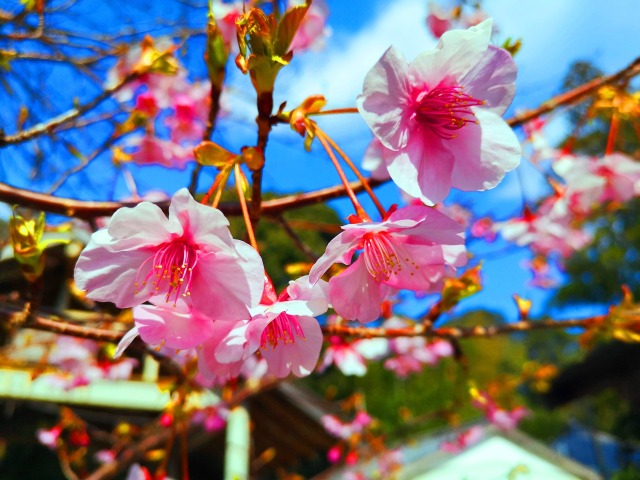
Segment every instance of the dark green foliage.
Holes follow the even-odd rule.
[[[619,301],[621,294],[620,286],[624,284],[630,287],[638,299],[640,292],[640,222],[640,199],[634,199],[621,209],[605,215],[598,220],[593,242],[586,248],[575,253],[565,263],[566,272],[569,278],[566,284],[558,291],[555,302],[559,304],[576,303],[610,303]]]

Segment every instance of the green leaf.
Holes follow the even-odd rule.
[[[214,142],[204,141],[197,146],[194,150],[194,155],[198,163],[205,166],[214,166],[220,169],[228,168],[233,165],[239,156],[227,150]]]
[[[286,12],[283,16],[278,26],[274,46],[274,54],[283,57],[287,54],[290,46],[296,33],[310,6],[310,2],[307,2],[303,5],[299,5],[289,9]]]

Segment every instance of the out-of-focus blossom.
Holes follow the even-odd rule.
[[[575,251],[585,247],[591,240],[590,234],[584,230],[575,228],[571,224],[571,216],[557,216],[548,208],[541,208],[536,214],[526,210],[521,217],[513,218],[504,222],[496,222],[493,227],[494,231],[500,233],[504,239],[520,246],[529,246],[536,255],[546,256],[555,253],[565,258],[571,255]]]
[[[138,361],[134,359],[123,359],[116,361],[99,358],[100,354],[98,344],[91,340],[59,335],[48,356],[48,363],[57,367],[60,371],[53,373],[46,373],[38,377],[37,381],[46,383],[54,387],[69,390],[90,384],[94,381],[103,379],[114,380],[122,380],[129,379]]]
[[[105,464],[110,464],[115,461],[116,455],[114,451],[112,450],[103,449],[98,451],[94,454],[94,458],[98,463]]]
[[[435,38],[440,38],[446,32],[454,28],[465,28],[477,25],[488,18],[488,15],[478,7],[474,8],[472,12],[460,5],[450,9],[446,9],[435,2],[429,2],[428,7],[428,13],[426,23],[430,31]]]
[[[565,155],[553,164],[552,168],[566,183],[564,197],[568,203],[568,208],[577,215],[587,215],[607,202],[625,202],[640,194],[640,164],[624,154],[615,153],[599,158]]]
[[[439,39],[444,33],[452,28],[453,24],[453,18],[459,11],[459,9],[455,9],[447,11],[439,5],[433,2],[429,2],[428,7],[428,13],[426,21],[428,27],[434,37]]]
[[[361,433],[370,426],[373,420],[365,411],[358,411],[352,422],[344,422],[334,415],[323,415],[321,418],[321,422],[326,431],[332,435],[343,440],[348,440],[354,435]]]
[[[463,227],[466,228],[469,224],[472,217],[472,213],[467,209],[456,203],[447,205],[440,203],[436,205],[435,204],[434,208],[450,218],[455,221]]]
[[[364,376],[367,371],[366,361],[381,358],[388,352],[388,340],[384,338],[362,339],[349,342],[337,336],[332,336],[329,340],[329,344],[326,349],[321,363],[319,367],[319,371],[325,371],[332,363],[345,375]]]
[[[385,368],[392,371],[398,376],[404,378],[410,374],[421,372],[425,365],[435,365],[443,358],[453,355],[453,349],[450,343],[443,340],[439,340],[434,342],[429,342],[423,337],[397,337],[389,340],[389,344],[391,355],[384,363]],[[410,326],[412,322],[395,317],[393,317],[385,321],[384,328],[406,328]]]
[[[472,236],[477,238],[481,238],[488,242],[493,242],[496,237],[496,233],[493,228],[494,224],[493,220],[488,217],[484,217],[478,219],[471,225],[470,232]]]
[[[211,432],[221,430],[226,424],[226,420],[228,413],[226,409],[213,406],[196,411],[192,417],[192,422],[202,425],[206,431]]]
[[[488,20],[472,28],[448,32],[443,35],[435,51],[424,52],[409,64],[393,46],[387,50],[365,78],[363,92],[358,98],[358,109],[376,136],[393,154],[383,156],[392,179],[404,191],[430,205],[441,202],[453,187],[470,192],[494,188],[507,172],[513,170],[520,162],[521,148],[518,140],[511,129],[501,117],[511,102],[515,91],[516,66],[508,51],[489,45],[492,23]]]
[[[212,2],[212,13],[216,21],[217,26],[221,33],[224,41],[230,51],[235,51],[238,49],[237,42],[237,37],[236,20],[242,16],[245,2],[239,1],[225,3],[223,2]]]
[[[505,431],[514,429],[523,418],[530,414],[529,410],[524,407],[519,406],[511,410],[507,410],[500,408],[487,392],[483,392],[472,389],[472,395],[473,399],[472,404],[484,413],[486,417],[490,422],[501,430]]]
[[[362,163],[362,168],[367,171],[371,172],[371,177],[377,180],[386,180],[390,178],[387,170],[386,163],[383,158],[387,151],[392,152],[383,145],[377,137],[374,137],[365,152]]]
[[[483,431],[481,426],[474,426],[457,436],[453,441],[447,441],[442,443],[440,447],[445,452],[454,454],[462,451],[481,440],[483,436]]]
[[[466,251],[464,247],[463,228],[457,223],[434,209],[424,206],[410,206],[396,210],[381,222],[363,222],[342,226],[343,232],[330,242],[324,254],[311,269],[310,281],[315,284],[335,261],[351,266],[339,275],[331,278],[329,282],[329,293],[333,309],[345,319],[369,322],[379,318],[381,311],[381,304],[388,294],[396,289],[407,289],[417,291],[434,291],[440,287],[444,278],[466,263]],[[352,264],[352,258],[358,249],[363,251]]]
[[[61,426],[56,425],[50,429],[36,429],[36,436],[39,442],[43,445],[53,450],[55,450],[57,446],[58,440],[63,430]]]

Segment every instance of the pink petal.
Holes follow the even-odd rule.
[[[274,348],[268,347],[260,351],[269,365],[269,371],[279,378],[283,378],[287,376],[291,373],[298,377],[308,376],[315,368],[320,354],[323,341],[323,335],[320,327],[318,323],[314,318],[306,316],[298,316],[296,318],[304,333],[304,339],[296,338],[294,342],[280,343]]]
[[[139,334],[138,330],[136,326],[135,326],[124,334],[123,338],[120,340],[114,353],[114,359],[118,359],[130,345],[135,339]]]
[[[380,305],[390,291],[389,287],[376,281],[368,272],[362,254],[353,264],[339,275],[330,279],[329,284],[331,302],[336,313],[348,320],[358,320],[364,323],[374,321],[380,316],[381,310]]]
[[[325,252],[316,262],[313,266],[309,274],[309,282],[315,285],[322,276],[334,263],[339,262],[347,265],[351,264],[352,257],[358,247],[364,233],[357,230],[346,230],[334,238],[327,246]]]
[[[488,19],[481,23],[465,30],[451,30],[444,33],[434,51],[422,52],[410,65],[411,71],[430,88],[433,88],[446,78],[460,85],[460,81],[476,64],[480,63],[489,45],[492,27],[492,20]]]
[[[191,294],[190,298],[195,308],[214,320],[228,320],[235,321],[249,318],[249,307],[257,304],[262,295],[264,280],[264,269],[260,256],[254,249],[240,241],[233,241],[241,257],[238,257],[233,249],[228,249],[203,255],[198,258],[198,268],[194,270],[191,286]]]
[[[409,195],[419,198],[425,203],[429,205],[440,202],[445,199],[451,189],[451,173],[454,166],[454,157],[448,149],[449,142],[445,142],[426,128],[415,131],[405,148],[387,164],[388,171],[394,182]]]
[[[409,117],[412,113],[407,110],[411,100],[411,92],[413,88],[410,81],[408,64],[400,52],[394,47],[390,47],[366,75],[363,88],[363,94],[359,95],[357,101],[358,108],[365,121],[373,131],[384,146],[393,150],[397,150],[405,146],[408,139]]]
[[[166,347],[174,349],[185,349],[195,347],[208,339],[214,332],[214,322],[194,309],[181,311],[170,306],[143,305],[133,308],[133,314],[141,339],[151,345],[158,345],[164,343]]]
[[[152,245],[157,245],[171,240],[173,234],[183,234],[180,225],[170,222],[160,208],[156,205],[145,201],[132,208],[121,208],[116,211],[109,222],[108,235],[112,238],[108,243],[104,243],[105,248],[109,248],[113,251],[119,251],[127,249],[142,248]],[[101,239],[107,239],[104,234]]]
[[[93,235],[89,243],[80,256],[76,264],[74,275],[78,288],[88,291],[87,297],[93,300],[105,302],[113,302],[120,308],[126,308],[143,303],[151,297],[153,286],[150,282],[136,294],[137,287],[135,285],[139,267],[153,254],[153,249],[143,249],[115,252],[104,246],[109,244],[108,231],[100,230]]]
[[[515,94],[515,82],[517,74],[517,66],[509,52],[501,48],[489,45],[488,49],[477,64],[465,75],[460,80],[460,84],[464,86],[466,94],[472,97],[485,102],[482,108],[502,116],[511,103]]]
[[[188,240],[198,245],[206,251],[225,249],[232,247],[232,238],[228,228],[229,223],[225,216],[218,210],[202,204],[194,200],[187,189],[183,188],[175,193],[172,198],[169,210],[169,219],[179,223],[187,233]]]
[[[510,127],[496,114],[473,107],[474,112],[479,124],[470,124],[459,130],[459,136],[449,141],[449,147],[456,159],[452,174],[452,183],[453,187],[466,191],[486,190],[494,187],[501,181],[505,174],[519,165],[521,156],[521,145]]]

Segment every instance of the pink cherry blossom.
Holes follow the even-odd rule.
[[[446,11],[441,7],[433,2],[429,2],[428,7],[428,13],[426,22],[429,29],[435,38],[439,38],[447,31],[452,28],[453,22],[452,14],[450,11]]]
[[[475,392],[472,404],[484,413],[486,417],[490,422],[501,430],[511,430],[515,428],[522,419],[530,414],[529,410],[521,406],[517,407],[510,411],[499,407],[491,396],[486,392]]]
[[[193,414],[192,421],[198,424],[202,424],[206,431],[211,432],[221,430],[226,424],[226,419],[228,415],[228,411],[226,408],[215,406],[210,406],[197,411]]]
[[[277,300],[274,293],[264,295],[260,305],[252,309],[252,318],[246,328],[247,352],[252,353],[259,349],[266,360],[270,373],[282,379],[291,373],[299,377],[306,376],[315,369],[321,350],[323,339],[322,331],[315,317],[326,312],[329,307],[326,282],[321,281],[312,286],[309,282],[308,277],[304,276],[291,283]]]
[[[403,190],[429,204],[438,203],[446,197],[452,187],[467,191],[485,190],[495,187],[507,172],[519,166],[521,147],[514,133],[501,117],[511,102],[515,91],[516,66],[509,53],[502,49],[489,45],[492,23],[488,20],[465,31],[457,30],[448,32],[443,35],[435,51],[424,52],[409,64],[394,47],[389,48],[365,78],[363,93],[358,98],[358,108],[364,119],[384,146],[394,152],[390,155],[383,155],[391,178]]]
[[[561,215],[558,210],[552,206],[558,202],[555,198],[549,196],[549,201],[544,203],[536,213],[526,210],[521,217],[513,218],[504,222],[496,222],[493,227],[494,231],[500,233],[505,240],[513,242],[519,246],[529,246],[534,254],[544,256],[555,253],[566,258],[576,251],[586,246],[591,240],[591,235],[584,230],[575,228],[571,223],[572,217],[565,212]]]
[[[322,361],[319,367],[320,373],[333,364],[345,375],[364,376],[367,371],[366,361],[376,359],[385,355],[388,350],[388,340],[383,338],[365,339],[356,340],[349,342],[337,336],[332,336],[329,340],[329,344],[325,350]]]
[[[457,223],[435,209],[424,206],[408,206],[395,211],[381,222],[364,222],[342,226],[343,232],[330,242],[324,254],[310,270],[310,282],[317,282],[333,263],[339,262],[350,266],[343,272],[329,281],[329,293],[333,309],[345,319],[369,322],[379,318],[381,311],[381,304],[388,294],[397,289],[408,289],[418,291],[434,291],[440,288],[443,279],[454,272],[456,268],[466,264],[466,253],[464,245],[463,228]],[[359,250],[363,251],[352,264],[353,255]]]
[[[496,237],[496,233],[494,230],[494,224],[493,220],[489,217],[482,217],[473,222],[471,226],[470,231],[471,235],[478,238],[481,238],[488,242],[494,242]]]
[[[624,154],[614,153],[598,159],[584,156],[565,155],[553,164],[553,170],[566,182],[566,190],[564,196],[571,211],[584,215],[588,214],[606,202],[626,202],[640,193],[640,164]]]
[[[78,287],[88,291],[88,299],[114,303],[122,309],[142,304],[153,297],[163,296],[165,303],[177,304],[180,298],[205,316],[217,320],[237,320],[249,318],[249,308],[257,304],[262,293],[264,269],[258,253],[246,243],[233,239],[228,229],[229,222],[220,211],[197,203],[185,188],[172,196],[168,219],[156,204],[142,202],[132,208],[121,208],[113,216],[107,228],[96,232],[76,263],[75,278]]]
[[[212,2],[212,13],[215,17],[217,26],[222,34],[223,40],[228,49],[238,50],[237,37],[236,20],[242,16],[244,7],[244,2],[240,1],[226,3],[220,2]]]
[[[57,425],[49,429],[36,429],[36,436],[39,442],[43,445],[53,450],[55,450],[57,446],[58,440],[63,430],[61,426]]]
[[[347,440],[354,435],[361,433],[370,426],[373,420],[371,416],[366,411],[358,411],[354,418],[354,420],[350,422],[344,422],[334,415],[323,415],[321,418],[321,422],[326,431],[332,435],[343,440]]]
[[[384,363],[385,368],[392,371],[401,378],[405,378],[412,373],[417,373],[423,370],[425,365],[435,366],[442,358],[449,357],[453,354],[453,349],[450,343],[443,340],[440,340],[430,343],[423,337],[397,337],[389,340],[389,344],[392,355]],[[384,322],[384,328],[406,328],[411,326],[412,322],[396,317],[392,317]]]
[[[134,359],[123,359],[116,362],[104,359],[99,359],[99,346],[95,341],[61,335],[56,337],[55,343],[48,357],[49,364],[57,366],[60,371],[54,372],[48,372],[38,377],[37,382],[42,382],[57,388],[68,390],[91,384],[95,380],[107,379],[112,380],[129,379],[138,361]]]
[[[478,426],[474,426],[460,434],[452,441],[446,441],[441,444],[440,448],[447,453],[458,453],[481,440],[484,434],[482,427]]]

